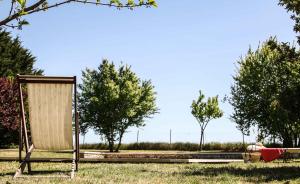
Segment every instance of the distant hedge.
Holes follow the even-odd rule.
[[[142,142],[140,143],[136,143],[122,144],[120,150],[167,150],[188,151],[198,151],[199,149],[199,144],[186,142],[179,142],[173,143],[170,145],[169,143],[159,142]],[[243,143],[239,142],[220,143],[218,142],[212,142],[204,144],[203,149],[203,150],[208,151],[214,151],[219,150],[217,151],[232,152],[241,152],[245,150],[245,148],[248,144],[243,145]],[[104,150],[108,149],[108,145],[101,143],[99,144],[84,144],[80,145],[81,150],[82,149],[95,149]],[[266,147],[282,147],[282,145],[277,143],[274,143],[270,144],[265,144]]]
[[[199,149],[199,145],[195,143],[191,143],[187,142],[186,143],[180,142],[173,143],[170,145],[169,143],[159,142],[143,142],[139,143],[136,143],[122,144],[120,150],[168,150],[189,151],[196,151]],[[204,150],[213,150],[232,151],[242,151],[243,147],[242,143],[207,143],[203,145]],[[99,144],[88,144],[80,145],[81,149],[95,149],[104,150],[108,149],[108,145],[101,143]]]

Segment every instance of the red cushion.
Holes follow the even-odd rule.
[[[279,158],[282,154],[284,151],[284,149],[280,148],[262,148],[261,151],[261,155],[263,159],[265,162],[269,162]]]

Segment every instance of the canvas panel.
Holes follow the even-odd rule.
[[[27,83],[28,92],[29,112],[29,118],[31,135],[31,139],[33,144],[36,149],[55,150],[59,150],[72,149],[72,144],[73,140],[72,133],[72,96],[73,84],[63,84],[41,83]]]

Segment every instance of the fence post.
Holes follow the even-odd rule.
[[[170,150],[172,146],[172,130],[170,128],[169,138]]]

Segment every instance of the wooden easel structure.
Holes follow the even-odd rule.
[[[17,77],[19,90],[21,118],[19,133],[19,160],[21,164],[14,176],[14,178],[21,177],[27,164],[28,167],[28,173],[30,174],[31,170],[30,157],[34,149],[49,150],[73,150],[72,167],[70,177],[74,178],[74,171],[78,171],[79,153],[79,130],[77,106],[76,76],[72,77],[57,77],[41,76],[19,75]],[[27,131],[25,114],[24,101],[22,94],[22,84],[26,84],[28,95],[29,116],[31,140],[29,140],[29,136]],[[25,146],[26,155],[24,159],[22,158],[23,142]],[[74,112],[75,116],[75,123],[72,122]],[[75,132],[73,131],[72,124],[75,126]],[[75,141],[73,141],[73,136],[75,137]]]

